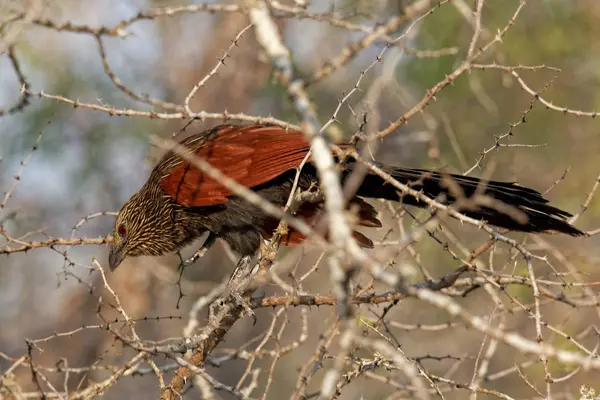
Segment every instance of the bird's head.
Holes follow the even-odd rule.
[[[142,190],[130,198],[119,211],[115,222],[112,242],[109,255],[109,267],[113,272],[127,256],[158,256],[173,250],[169,240],[173,230],[172,213],[168,206],[168,202],[164,201],[160,196],[155,196],[146,190]]]

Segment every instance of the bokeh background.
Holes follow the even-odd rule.
[[[160,154],[147,143],[150,133],[169,137],[189,122],[135,117],[122,117],[33,96],[23,109],[0,117],[0,192],[6,192],[42,130],[43,135],[0,216],[2,227],[14,237],[29,234],[24,240],[106,236],[112,231],[113,215],[101,215],[72,230],[87,215],[114,212],[142,185]],[[489,152],[471,175],[481,175],[489,166],[495,179],[511,180],[544,191],[560,180],[547,195],[557,206],[575,213],[581,208],[600,171],[599,119],[553,111],[533,99],[506,70],[474,68],[443,90],[425,110],[384,140],[377,158],[389,163],[464,172],[474,166],[482,151],[494,147],[495,138],[508,132],[511,124],[520,123],[500,143],[532,146],[500,147]],[[145,10],[201,3],[197,2],[125,0],[74,1],[66,0],[0,1],[0,107],[8,108],[20,98],[21,83],[7,54],[11,45],[30,89],[88,103],[111,105],[120,109],[153,110],[119,90],[105,72],[96,39],[90,34],[59,28],[62,22],[92,28],[115,26]],[[600,110],[600,2],[593,0],[530,0],[504,38],[478,63],[540,67],[518,71],[526,83],[553,104],[583,111]],[[0,352],[15,359],[28,352],[25,341],[100,323],[96,313],[103,286],[98,273],[90,270],[92,256],[106,266],[106,245],[42,248],[0,257]],[[126,27],[127,37],[101,36],[111,68],[126,88],[180,105],[192,87],[213,68],[238,32],[249,23],[246,14],[237,12],[186,12],[140,20]],[[366,111],[382,128],[398,118],[464,59],[473,33],[471,0],[431,1],[425,12],[434,6],[436,11],[414,24],[399,45],[390,47],[383,59],[364,76],[361,87],[341,110],[332,133],[350,136]],[[186,295],[177,309],[177,256],[129,260],[108,278],[131,317],[174,317],[138,323],[138,328],[149,340],[180,336],[192,303],[230,273],[233,263],[221,244],[185,272],[182,289]],[[249,29],[214,77],[199,91],[191,105],[194,110],[241,112],[298,122],[298,115],[274,76],[270,61]],[[396,336],[407,355],[443,357],[422,362],[440,376],[454,368],[451,379],[469,383],[483,336],[461,325],[440,331],[404,330]],[[320,67],[347,46],[366,36],[322,21],[290,16],[275,19],[292,54],[296,75],[308,80]],[[127,350],[108,333],[91,328],[66,337],[54,337],[38,345],[45,350],[34,355],[40,365],[52,366],[62,359],[73,367],[123,363]],[[331,326],[334,308],[290,309],[290,326],[282,342],[297,340],[303,312],[310,321],[309,337],[297,351],[290,352],[276,368],[269,399],[288,398],[296,383],[299,369],[311,358],[320,334]],[[372,64],[386,44],[380,39],[356,54],[352,61],[308,89],[322,123],[332,115],[340,97],[355,85],[361,70]],[[573,277],[563,266],[567,263],[588,283],[598,281],[598,238],[543,237],[543,241],[525,240],[532,250],[558,258],[557,271]],[[312,0],[306,9],[313,13],[334,12],[339,19],[369,27],[393,17],[415,2],[399,0]],[[484,386],[520,399],[538,396],[515,370],[500,377],[493,374],[530,359],[508,347],[493,357]],[[597,307],[574,308],[551,301],[544,306],[544,318],[573,336],[600,322]],[[412,300],[401,302],[387,318],[405,324],[439,324],[451,321],[445,313]],[[425,237],[416,246],[422,264],[437,278],[459,265],[435,238]],[[489,0],[484,3],[481,44],[486,43],[508,22],[519,1]],[[148,374],[121,380],[103,396],[108,399],[157,397],[156,377]],[[274,311],[260,309],[256,326],[249,317],[238,322],[219,351],[235,348],[264,332]],[[395,387],[365,377],[354,380],[339,398],[394,398]],[[599,372],[584,372],[552,385],[558,398],[577,398],[580,384],[600,385]],[[246,360],[233,361],[211,372],[221,381],[234,385],[246,367]],[[482,261],[489,262],[494,257],[513,274],[527,274],[524,262],[511,261],[511,249],[504,247]],[[506,327],[534,339],[535,329],[527,314],[517,309]],[[576,224],[582,230],[594,230],[600,226],[598,195]],[[466,249],[473,250],[486,239],[486,235],[451,222]],[[325,263],[304,285],[309,292],[326,294],[330,291]],[[103,379],[108,371],[96,369],[71,376],[70,389]],[[533,385],[545,391],[544,370],[538,361],[522,369]],[[458,300],[474,313],[492,314],[478,292]],[[28,368],[18,368],[15,378],[25,390],[35,394]],[[507,288],[526,305],[532,301],[530,286]],[[308,269],[320,254],[307,248],[304,254],[294,255]],[[572,350],[576,348],[560,335],[547,334],[546,342]],[[396,265],[416,268],[415,258],[405,252],[397,256]],[[445,398],[467,398],[469,390],[446,389]],[[199,130],[220,123],[216,120],[196,121],[187,130]],[[562,377],[574,369],[551,363],[551,373]],[[361,307],[358,314],[371,319],[382,309]],[[323,371],[316,372],[307,392],[318,390]],[[388,34],[398,38],[411,23],[412,19]],[[598,333],[592,333],[581,340],[593,349]],[[539,276],[553,276],[549,267],[540,264]],[[0,373],[13,363],[8,359],[0,359]],[[288,7],[299,7],[294,2],[280,2]],[[267,369],[269,359],[256,362]],[[277,292],[276,288],[266,287],[264,293]],[[55,27],[43,25],[44,20],[53,21]],[[507,308],[518,306],[506,300]]]

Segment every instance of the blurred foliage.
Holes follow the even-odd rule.
[[[596,62],[589,58],[590,50],[598,47],[599,28],[597,23],[591,23],[590,2],[569,2],[554,0],[528,5],[496,51],[480,63],[501,63],[505,65],[545,65],[562,68],[562,72],[546,71],[518,71],[532,88],[539,90],[557,78],[543,95],[555,104],[588,110],[600,108],[596,87],[599,82],[598,68],[587,68]],[[542,189],[558,178],[567,167],[578,159],[589,159],[597,152],[600,143],[593,132],[594,120],[562,115],[536,103],[525,124],[517,128],[508,143],[546,144],[532,153],[529,149],[511,148],[493,152],[488,158],[500,163],[496,171],[506,171],[500,177],[510,179],[516,176],[525,184],[534,184]],[[510,123],[520,121],[522,113],[532,100],[506,72],[494,70],[481,71],[477,70],[461,77],[439,95],[428,111],[445,110],[469,160],[473,162],[479,151],[494,144],[494,137],[506,132]],[[398,75],[418,93],[422,93],[449,73],[464,57],[472,29],[462,16],[449,4],[443,4],[439,11],[424,20],[417,38],[418,48],[437,49],[458,45],[462,49],[456,57],[442,57],[435,59],[411,59]],[[569,207],[576,207],[583,199],[573,197],[582,185],[590,186],[599,166],[589,163],[576,163],[570,177],[555,190],[569,202]],[[496,0],[485,2],[483,27],[492,35],[504,25],[518,3]],[[491,114],[479,103],[469,83],[470,75],[481,81],[483,92],[493,99],[498,111]],[[440,127],[438,134],[444,158],[456,160],[445,134]],[[518,173],[519,167],[527,159],[528,173]],[[595,200],[592,212],[597,216],[599,204]],[[480,40],[480,45],[489,42],[489,36]]]

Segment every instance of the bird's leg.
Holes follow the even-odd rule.
[[[231,295],[235,302],[244,308],[247,313],[253,317],[255,324],[256,322],[256,317],[253,311],[247,301],[245,301],[240,293],[240,289],[243,290],[251,278],[253,269],[257,264],[252,262],[253,257],[247,255],[241,257],[236,266],[229,279],[226,290],[229,295]]]
[[[193,256],[185,260],[184,260],[179,252],[177,253],[179,257],[180,262],[177,268],[179,275],[177,283],[179,290],[179,295],[176,306],[177,310],[179,308],[179,304],[184,295],[181,284],[185,268],[191,265],[201,257],[203,257],[216,241],[217,237],[214,233],[210,232],[206,239],[201,248],[196,251]]]
[[[200,249],[195,252],[192,257],[184,261],[180,264],[180,268],[186,267],[192,264],[200,258],[203,257],[214,244],[216,242],[217,236],[213,232],[209,232],[209,234]]]
[[[229,279],[230,285],[232,281],[238,281],[243,282],[252,275],[253,270],[256,264],[252,263],[253,256],[245,255],[247,256],[242,256],[236,265]]]

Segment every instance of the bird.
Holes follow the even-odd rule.
[[[271,238],[279,221],[203,172],[175,151],[169,151],[157,163],[146,182],[122,207],[116,217],[109,257],[109,268],[114,271],[126,257],[147,256],[159,256],[179,250],[208,232],[204,247],[208,248],[218,239],[225,241],[233,251],[242,257],[254,257],[263,241]],[[294,186],[297,170],[311,149],[304,132],[269,124],[251,124],[245,125],[223,124],[191,135],[180,141],[180,145],[239,183],[252,190],[274,205],[284,207]],[[585,235],[567,221],[571,214],[549,204],[540,192],[511,182],[489,181],[467,176],[371,162],[395,179],[430,198],[451,204],[457,201],[457,191],[467,198],[483,190],[484,195],[519,212],[519,218],[505,208],[485,204],[461,210],[462,214],[500,228],[531,233],[563,233],[574,236]],[[376,174],[369,171],[347,205],[358,211],[355,226],[375,228],[383,226],[375,208],[364,199],[384,199],[422,208],[429,206],[416,197],[400,194],[398,190]],[[311,190],[318,181],[317,170],[309,158],[300,171],[296,186],[302,190]],[[320,201],[301,205],[296,214],[314,224],[318,219],[324,202]],[[281,243],[288,246],[298,245],[306,239],[299,232],[291,229]],[[373,242],[363,234],[354,230],[352,236],[362,248],[374,248]],[[341,180],[348,177],[357,162],[353,160],[341,164]]]

